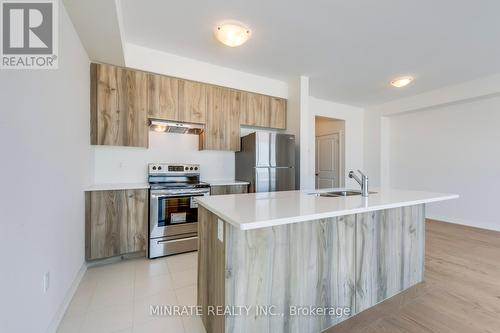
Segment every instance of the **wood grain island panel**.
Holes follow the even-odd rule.
[[[320,332],[422,281],[424,272],[424,204],[275,226],[248,230],[242,230],[226,222],[203,206],[199,207],[199,250],[198,303],[206,310],[209,306],[250,307],[250,315],[228,316],[214,316],[205,311],[202,317],[207,333],[272,332]],[[337,307],[350,309],[351,313],[343,317],[294,315],[289,311],[295,306],[319,308]],[[276,316],[257,315],[254,310],[259,306],[273,306],[273,313],[284,314]],[[222,239],[219,228],[219,224],[223,224]]]

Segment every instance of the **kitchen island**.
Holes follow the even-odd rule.
[[[198,238],[198,304],[203,310],[202,320],[208,333],[237,332],[320,332],[424,280],[425,230],[425,204],[457,198],[456,195],[400,190],[376,190],[369,196],[325,197],[305,191],[295,191],[242,194],[199,198]]]

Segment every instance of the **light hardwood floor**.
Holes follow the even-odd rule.
[[[324,332],[330,333],[413,332],[422,332],[451,333],[500,332],[500,233],[441,222],[428,220],[426,227],[426,269],[424,282]]]

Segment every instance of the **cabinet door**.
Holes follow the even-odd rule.
[[[224,120],[226,136],[225,141],[226,150],[236,151],[240,151],[241,147],[240,132],[240,122],[239,122],[241,110],[241,91],[231,90],[225,89],[225,92],[222,97],[227,99],[227,102],[222,104],[227,107],[224,111]]]
[[[243,125],[259,127],[270,127],[270,97],[263,95],[247,92],[245,91],[243,99],[243,109],[240,118],[241,124]]]
[[[240,132],[239,125],[241,101],[241,93],[238,91],[220,87],[212,86],[208,88],[207,109],[207,116],[205,130],[200,136],[200,149],[207,150],[225,150],[236,151],[240,150]]]
[[[202,83],[184,80],[180,80],[179,85],[179,121],[198,123],[205,123],[207,110],[207,93],[208,85]]]
[[[99,191],[86,193],[86,259],[96,259],[110,257],[133,252],[142,251],[146,250],[147,238],[148,209],[147,190],[135,190]]]
[[[146,250],[148,242],[148,203],[149,205],[148,196],[148,191],[144,189],[138,189],[136,190],[129,190],[123,191],[125,196],[125,197],[121,204],[126,204],[122,207],[122,211],[126,212],[126,218],[121,222],[122,227],[125,220],[126,222],[126,232],[122,232],[123,237],[121,240],[121,253],[128,253],[142,251]]]
[[[282,98],[272,97],[271,96],[270,113],[270,121],[269,128],[284,129],[286,128],[286,104],[287,100]]]
[[[147,93],[147,74],[142,72],[130,70],[109,65],[93,65],[92,69],[91,100],[91,144],[102,145],[148,147]]]
[[[178,79],[160,75],[148,74],[148,114],[149,118],[178,121],[179,119],[179,81]]]

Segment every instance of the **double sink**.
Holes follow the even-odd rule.
[[[361,191],[351,190],[339,190],[335,191],[325,192],[320,192],[310,193],[310,195],[312,195],[324,197],[343,197],[361,195],[362,193]],[[373,194],[377,192],[369,192],[369,194]]]

